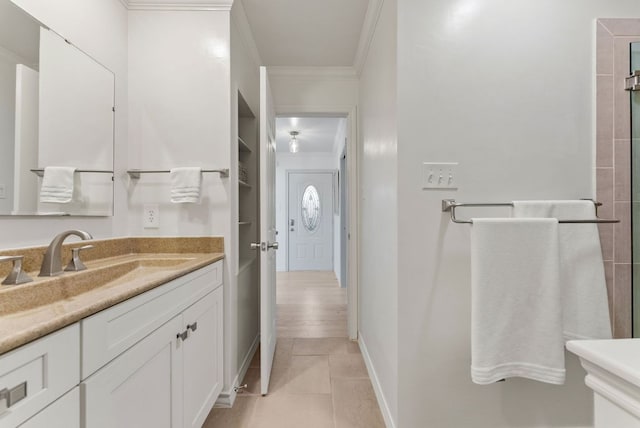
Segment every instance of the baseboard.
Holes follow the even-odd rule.
[[[231,408],[236,400],[237,393],[235,388],[240,384],[240,380],[244,378],[257,349],[260,343],[260,334],[258,334],[254,340],[246,355],[240,368],[233,381],[229,390],[223,391],[219,395],[214,407]]]
[[[388,405],[384,395],[376,372],[372,362],[365,343],[362,334],[359,334],[358,342],[370,379],[382,414],[387,428],[396,428],[396,426],[393,419]]]

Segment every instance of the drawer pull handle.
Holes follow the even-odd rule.
[[[187,329],[189,329],[193,332],[195,332],[196,331],[198,326],[197,322],[192,323],[194,324],[187,325]]]
[[[27,397],[27,383],[26,381],[10,389],[6,388],[0,390],[0,401],[3,400],[5,401],[6,408],[10,408],[22,400]]]
[[[184,332],[178,333],[176,337],[181,340],[184,341],[188,338],[188,330],[185,330]]]

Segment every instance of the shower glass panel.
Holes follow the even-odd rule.
[[[632,192],[631,196],[632,220],[632,250],[633,294],[633,309],[632,313],[633,325],[633,337],[640,337],[640,91],[630,91],[631,115],[631,182]],[[640,70],[640,42],[630,44],[630,72],[632,73],[636,70]]]

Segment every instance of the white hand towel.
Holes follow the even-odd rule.
[[[68,203],[72,201],[74,192],[75,174],[75,167],[61,167],[51,166],[44,168],[44,174],[40,192],[40,202],[47,203]]]
[[[560,279],[563,293],[564,333],[566,340],[579,339],[611,339],[611,332],[605,275],[597,224],[574,224],[566,223],[559,226],[560,264]],[[514,201],[513,217],[551,217],[559,219],[595,219],[596,215],[594,203],[590,201],[571,200],[573,201]]]
[[[471,372],[473,383],[488,384],[510,377],[522,377],[553,384],[563,384],[565,377],[563,336],[559,281],[558,225],[555,219],[473,219],[471,236],[472,310],[472,355]]]
[[[171,192],[171,202],[176,203],[199,203],[200,197],[202,174],[201,168],[197,167],[185,167],[183,168],[174,168],[170,170]]]

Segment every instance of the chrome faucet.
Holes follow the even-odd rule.
[[[68,236],[73,235],[80,237],[83,240],[89,240],[94,238],[89,233],[81,230],[68,230],[57,235],[52,241],[47,249],[46,253],[45,253],[39,276],[56,276],[63,273],[62,264],[62,244]]]

